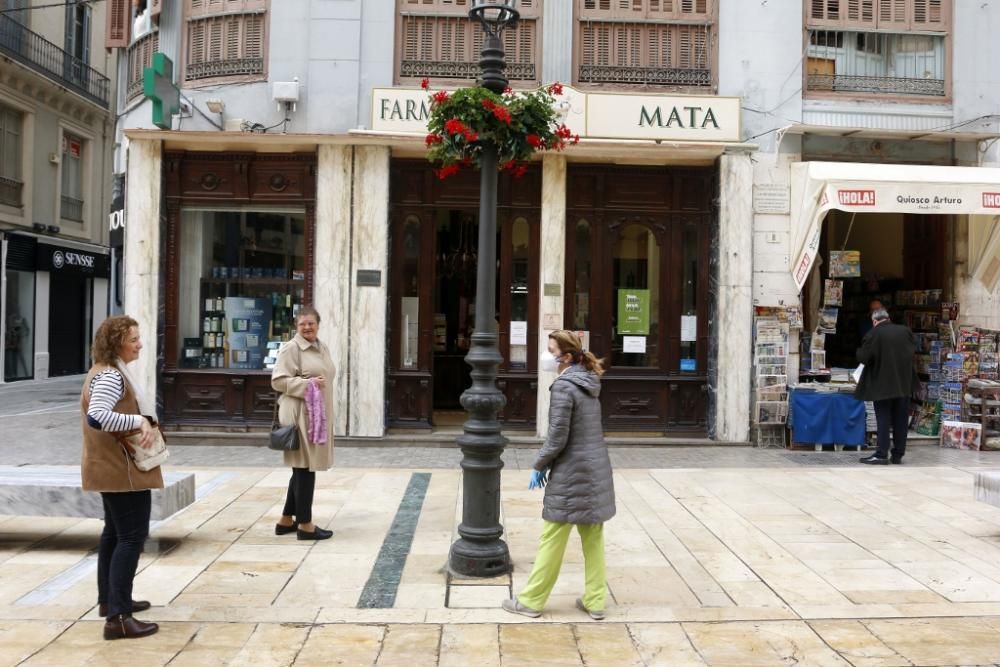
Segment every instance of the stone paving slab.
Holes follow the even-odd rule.
[[[561,578],[540,621],[500,611],[499,601],[524,585],[541,531],[541,492],[527,490],[527,473],[509,469],[502,474],[502,515],[515,569],[511,576],[480,583],[449,579],[443,568],[461,510],[461,471],[452,469],[338,468],[317,475],[315,513],[318,523],[335,531],[334,539],[314,544],[272,534],[283,500],[288,470],[267,468],[190,468],[198,481],[196,503],[153,527],[136,581],[135,595],[156,605],[141,617],[164,624],[159,636],[136,642],[103,642],[95,607],[94,556],[102,522],[90,519],[0,516],[0,664],[376,664],[773,665],[929,665],[992,664],[1000,659],[1000,509],[975,501],[971,483],[979,465],[969,455],[950,466],[860,466],[706,467],[616,470],[618,514],[605,528],[609,587],[608,622],[593,623],[573,607],[584,585],[579,542],[571,540]],[[380,586],[396,587],[388,608],[365,608],[363,593],[374,577]],[[414,479],[422,480],[423,497],[411,499]],[[412,541],[394,539],[402,528]]]

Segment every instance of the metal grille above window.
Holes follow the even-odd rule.
[[[266,0],[188,0],[188,6],[184,80],[190,82],[208,79],[235,77],[263,77],[266,72],[267,38]]]
[[[587,22],[580,26],[580,63],[578,76],[580,83],[615,83],[675,86],[712,87],[711,48],[712,30],[710,26],[604,22]]]
[[[577,59],[577,82],[583,84],[617,84],[679,88],[710,89],[714,83],[714,52],[716,0],[578,0]]]
[[[127,67],[126,100],[129,101],[142,94],[143,84],[143,70],[152,65],[152,55],[159,50],[159,32],[152,32],[140,38],[127,49]]]
[[[415,82],[423,78],[466,81],[475,79],[480,73],[479,60],[483,37],[483,29],[466,14],[473,0],[400,0],[399,47],[399,78],[405,82]],[[533,83],[539,80],[539,0],[521,0],[517,6],[522,16],[516,27],[503,32],[507,76],[511,81]]]

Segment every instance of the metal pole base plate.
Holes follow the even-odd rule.
[[[449,557],[449,568],[453,574],[468,577],[486,578],[506,575],[512,571],[512,565],[507,544],[501,540],[492,541],[487,543],[475,543],[464,539],[460,539],[452,545]]]

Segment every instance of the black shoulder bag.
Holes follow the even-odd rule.
[[[299,436],[299,430],[297,424],[285,426],[280,425],[277,420],[278,410],[278,400],[281,394],[276,394],[274,403],[274,407],[268,447],[273,450],[280,451],[294,451],[300,449]],[[301,374],[301,354],[299,354],[299,371]]]

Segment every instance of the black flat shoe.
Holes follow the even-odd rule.
[[[275,524],[275,534],[280,536],[292,533],[297,531],[298,527],[298,523],[293,521],[293,525],[287,526],[280,524]]]
[[[891,464],[902,464],[902,457],[892,457],[890,460]]]
[[[323,540],[331,538],[333,535],[333,531],[328,530],[316,527],[314,531],[309,532],[299,529],[297,531],[297,540]]]
[[[136,613],[148,610],[151,606],[151,602],[142,600],[138,601],[133,599],[131,612]],[[99,616],[107,618],[109,611],[109,605],[105,603],[99,605]]]
[[[866,464],[881,465],[889,465],[889,459],[887,458],[879,457],[873,454],[873,455],[866,457],[860,458],[860,463]]]

